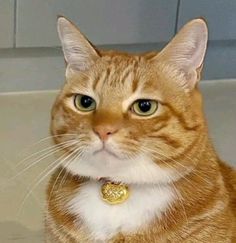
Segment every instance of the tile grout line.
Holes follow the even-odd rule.
[[[13,37],[13,48],[16,48],[16,31],[17,17],[17,0],[14,0],[14,27],[13,32],[14,30]]]
[[[178,0],[177,3],[176,16],[174,30],[174,34],[176,34],[178,30],[178,24],[179,16],[180,4],[180,0]]]

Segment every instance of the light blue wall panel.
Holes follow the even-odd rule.
[[[199,17],[203,17],[207,20],[209,27],[209,36],[211,40],[236,40],[236,0],[181,0],[180,3],[178,23],[178,28],[179,28],[188,21],[193,18]]]
[[[157,42],[165,41],[169,40],[174,33],[177,5],[178,0],[150,0],[146,1],[142,0],[64,0],[17,0],[17,18],[16,41],[17,47],[54,46],[59,45],[56,29],[56,19],[58,14],[66,16],[77,24],[83,32],[87,35],[90,40],[96,44],[109,44]]]
[[[14,37],[14,0],[0,0],[0,48],[6,48],[13,47]]]

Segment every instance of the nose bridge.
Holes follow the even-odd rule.
[[[115,112],[114,111],[102,110],[103,111],[99,111],[94,115],[93,124],[93,129],[96,134],[104,141],[111,135],[115,133],[121,128],[122,124],[122,115]]]
[[[94,115],[93,124],[94,128],[96,126],[104,126],[109,127],[118,126],[122,124],[123,116],[122,118],[122,114],[120,111],[119,113],[115,111],[108,110],[102,109],[104,110],[97,111]]]

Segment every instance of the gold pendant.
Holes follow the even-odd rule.
[[[113,205],[122,203],[128,199],[130,192],[129,194],[129,189],[127,185],[107,181],[102,185],[101,189],[102,199],[109,204],[111,204]]]

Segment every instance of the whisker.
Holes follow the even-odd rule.
[[[181,162],[178,161],[165,154],[162,152],[154,150],[150,151],[153,152],[157,154],[166,158],[167,159],[172,161],[176,163],[183,168],[188,171],[189,171],[189,168],[181,163]],[[209,181],[198,173],[196,170],[194,172],[192,168],[191,172],[195,174],[197,176],[203,180],[207,183],[209,183]],[[197,162],[196,161],[192,161],[194,160],[190,157],[184,154],[183,155],[183,156],[191,161],[195,168],[197,164]],[[204,146],[204,143],[203,142],[200,143],[201,145],[199,149],[201,150]],[[153,140],[146,140],[149,141],[153,142]],[[202,139],[204,140],[205,138],[203,137]],[[188,172],[187,174],[184,176],[187,176]],[[173,153],[172,153],[173,155],[175,154]],[[158,159],[160,159],[159,157]],[[173,168],[175,168],[174,166]],[[171,151],[170,152],[171,154]]]
[[[64,175],[60,183],[59,188],[62,187],[62,186],[64,183],[67,177],[68,177],[69,171],[67,171]],[[79,156],[83,155],[83,152],[85,151],[80,151],[82,152],[77,153],[72,160],[71,163],[76,160]]]
[[[65,160],[71,155],[70,151],[68,156],[67,154],[65,158],[65,154],[64,154],[61,156],[51,164],[44,170],[39,175],[34,182],[35,182],[31,188],[28,188],[28,192],[27,193],[24,197],[22,202],[18,210],[17,217],[18,219],[20,215],[20,214],[25,203],[28,198],[33,191],[48,175],[61,165],[62,165]],[[44,175],[39,181],[38,179],[43,175]],[[61,160],[58,164],[56,163],[60,160]],[[45,175],[46,170],[47,171],[47,172]],[[49,167],[49,172],[48,170]],[[67,153],[68,155],[68,152]]]
[[[61,186],[65,183],[67,176],[68,178],[69,171],[67,170],[66,169],[67,166],[69,166],[69,164],[71,164],[77,156],[75,154],[75,156],[70,162],[70,163],[66,164],[64,168],[65,173],[62,178],[58,187],[59,188],[63,187]]]
[[[179,192],[174,184],[175,183],[171,183],[172,186],[175,192],[177,197],[180,201],[181,206],[183,210],[184,215],[186,219],[187,224],[189,224],[189,223],[185,207],[184,206],[184,201],[180,192]]]
[[[29,159],[35,156],[36,155],[46,151],[48,151],[61,146],[61,145],[66,144],[72,141],[73,140],[69,140],[69,141],[62,142],[58,144],[55,144],[51,146],[36,152],[30,155],[17,163],[15,167],[16,167],[16,168]]]
[[[174,170],[176,174],[178,174],[180,178],[185,178],[185,180],[186,180],[193,185],[193,183],[188,179],[184,177],[184,174],[180,173],[174,166],[169,164],[165,161],[163,160],[159,157],[156,156],[159,155],[159,156],[161,155],[157,153],[159,152],[149,149],[145,148],[146,150],[146,151],[142,149],[142,152],[145,152],[143,153],[148,152],[154,153],[158,154],[155,156],[153,154],[151,155],[155,157],[153,158],[155,158],[159,160],[163,163],[169,168],[173,169]]]
[[[176,160],[175,160],[168,156],[164,154],[154,150],[148,148],[144,148],[148,151],[145,152],[149,152],[154,153],[157,155],[165,157],[167,159],[172,161],[176,163],[180,166],[186,170],[184,173],[180,173],[174,165],[170,165],[170,164],[163,160],[159,157],[155,156],[152,154],[155,158],[159,159],[161,162],[165,163],[166,166],[171,168],[175,170],[175,171],[180,177],[180,178],[184,179],[190,183],[190,184],[194,186],[194,184],[187,178],[186,177],[190,172],[196,174],[194,175],[198,176],[206,182],[208,183],[208,182],[205,178],[198,174],[196,172],[189,168],[185,166]],[[187,173],[185,172],[187,171]]]
[[[87,137],[87,136],[83,134],[69,133],[64,133],[66,134],[61,134],[48,136],[41,139],[33,144],[28,146],[28,147],[24,149],[17,155],[18,157],[24,153],[26,151],[38,144],[42,143],[44,141],[51,139],[55,137],[74,136],[76,136],[76,138],[72,138],[71,140],[82,140],[82,139]],[[56,144],[54,144],[50,146],[45,149],[41,150],[41,152],[46,150],[67,142],[68,141],[66,141]],[[40,153],[40,151],[37,152],[24,159],[18,163],[17,162],[16,167],[32,156],[37,154]],[[67,138],[68,140],[68,137]]]
[[[183,199],[181,194],[174,184],[173,181],[170,180],[171,185],[174,190],[177,197],[180,202],[180,204],[183,210],[184,216],[186,219],[187,225],[188,223],[188,219],[186,211],[184,205]],[[181,173],[176,170],[176,168],[175,168],[169,164],[162,160],[160,161],[163,162],[166,166],[171,168],[175,170],[177,174],[178,173],[179,174],[181,178],[183,178],[188,181],[188,183],[192,184],[193,186],[193,183],[182,175]],[[146,149],[146,152],[150,152],[154,153],[153,152],[158,154],[158,152],[151,149],[144,148]],[[156,155],[155,158],[160,159]],[[143,153],[144,152],[142,148]],[[170,159],[169,156],[168,159]]]
[[[54,151],[49,152],[46,154],[45,154],[35,161],[28,166],[23,169],[23,170],[19,172],[14,176],[7,181],[8,183],[17,178],[25,172],[27,171],[34,166],[40,162],[44,159],[48,157],[56,152],[62,151],[64,149],[76,144],[78,142],[76,141],[75,141],[72,143],[64,145],[62,147],[52,150]]]
[[[45,150],[50,148],[54,146],[57,146],[61,144],[65,143],[69,141],[76,140],[80,141],[81,140],[84,138],[88,137],[87,136],[82,134],[59,134],[61,135],[55,135],[51,136],[41,139],[42,140],[36,143],[35,144],[35,145],[41,142],[43,140],[50,139],[54,137],[58,137],[61,136],[63,137],[65,135],[65,136],[69,136],[76,135],[76,138],[73,138],[69,140],[61,142],[61,143],[51,145],[51,146],[46,148]],[[34,145],[31,145],[32,148]],[[18,162],[21,163],[21,162],[22,161]],[[36,153],[38,153],[37,151]],[[25,158],[24,160],[26,160]]]
[[[62,134],[52,135],[42,138],[36,142],[35,142],[27,147],[27,149],[26,147],[23,151],[28,149],[40,143],[45,141],[56,137],[71,136],[77,136],[80,134],[73,133],[69,134],[71,133],[64,133],[66,134]]]
[[[208,183],[210,182],[203,177],[204,176],[198,175],[200,174],[196,171],[193,171],[193,169],[191,169],[192,174],[193,173],[197,176],[203,180],[207,183]],[[187,170],[189,170],[189,168],[178,161],[173,159],[170,160],[176,163],[183,168]],[[167,157],[165,158],[170,159],[169,157],[162,153],[158,152],[156,153],[158,153],[162,156]],[[187,172],[186,176],[188,174]]]
[[[51,200],[52,192],[53,192],[58,180],[60,176],[69,164],[72,163],[77,156],[77,154],[80,149],[79,147],[78,149],[77,149],[71,153],[72,158],[69,159],[60,171],[55,181],[54,181],[52,189],[50,191],[48,202],[49,201]],[[62,184],[63,183],[61,183],[64,178],[65,174],[69,175],[67,174],[70,172],[66,171],[62,178],[60,183],[58,187],[58,189],[61,188]]]
[[[192,160],[194,159],[189,156],[185,154],[180,155],[188,159],[192,162],[193,162],[193,163],[196,167],[196,161],[194,161]],[[203,141],[205,140],[205,137],[201,137],[203,138],[199,141],[200,146],[201,145],[199,149],[199,150],[203,150],[201,149],[205,146]],[[146,141],[148,141],[152,142],[154,141],[150,139],[146,139]],[[173,154],[171,155],[176,155],[172,152],[170,151],[168,152]],[[169,159],[169,157],[165,157],[168,159]]]

